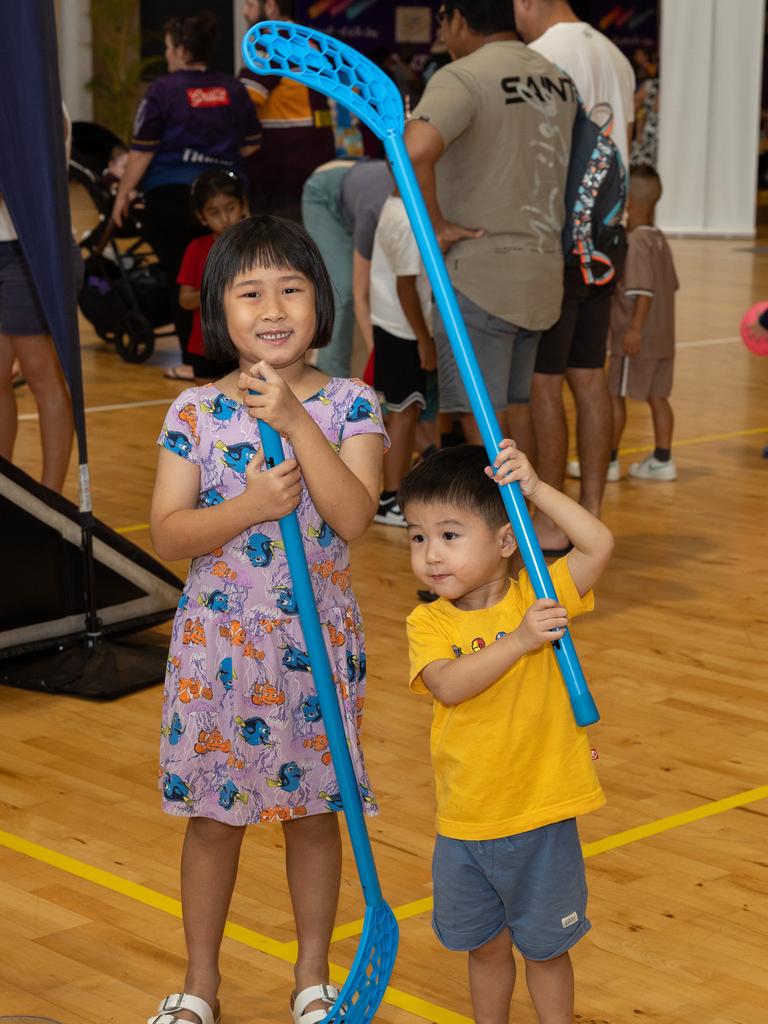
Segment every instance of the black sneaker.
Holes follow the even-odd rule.
[[[396,496],[395,496],[379,502],[378,510],[374,517],[374,522],[384,525],[400,527],[404,528],[407,524],[401,510]]]

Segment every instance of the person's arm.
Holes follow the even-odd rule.
[[[445,218],[438,203],[435,168],[445,149],[443,137],[434,125],[424,120],[412,119],[407,124],[405,134],[405,142],[441,250],[445,252],[457,241],[467,238],[478,238],[484,235],[484,230],[467,228],[450,222]]]
[[[491,687],[521,658],[546,644],[561,638],[568,623],[566,609],[548,598],[536,601],[527,611],[519,627],[480,650],[454,659],[436,660],[422,670],[421,677],[428,690],[444,705],[453,706],[476,696]]]
[[[571,498],[540,480],[526,457],[510,439],[503,439],[495,462],[496,473],[489,466],[485,472],[501,486],[517,480],[526,499],[564,531],[574,546],[567,557],[570,574],[578,592],[582,597],[590,591],[608,565],[614,546],[612,534],[604,524]]]
[[[399,276],[396,279],[397,295],[407,320],[416,337],[421,367],[426,371],[434,370],[436,365],[436,351],[432,334],[424,318],[422,306],[417,287],[417,276]]]
[[[370,300],[370,283],[371,261],[362,256],[358,251],[353,250],[353,275],[352,280],[353,304],[356,322],[364,341],[368,354],[373,350],[373,326],[371,321]]]
[[[239,151],[241,156],[244,158],[246,158],[252,155],[260,150],[260,144],[250,144],[241,147]]]
[[[629,356],[634,356],[640,353],[643,327],[650,312],[654,296],[645,294],[636,294],[632,316],[624,336],[622,345],[624,353]]]
[[[197,508],[200,484],[200,470],[197,464],[161,447],[150,515],[151,539],[158,556],[167,560],[196,557],[208,553],[257,523],[276,520],[297,508],[301,493],[301,476],[296,460],[291,459],[270,470],[262,470],[264,459],[261,453],[252,459],[246,470],[246,490],[241,494],[208,508]]]
[[[124,218],[129,208],[131,201],[131,195],[145,174],[154,157],[154,153],[134,150],[130,151],[124,173],[120,183],[113,207],[111,217],[118,228],[122,227]]]
[[[262,419],[290,440],[312,501],[325,522],[345,541],[351,541],[362,535],[371,523],[378,504],[384,439],[382,434],[358,435],[344,440],[337,455],[322,431],[284,381],[267,363],[262,361],[251,367],[251,375],[241,372],[238,385],[246,394],[244,400],[251,417]],[[249,394],[250,389],[259,389],[257,394]]]
[[[178,299],[179,304],[183,309],[190,310],[197,310],[200,306],[200,290],[183,283],[180,287]]]

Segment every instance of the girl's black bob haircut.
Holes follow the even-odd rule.
[[[233,171],[218,169],[204,172],[196,178],[192,184],[190,196],[193,212],[200,215],[209,200],[220,194],[227,195],[237,199],[244,204],[246,200],[246,192],[243,180]]]
[[[206,263],[201,289],[201,320],[206,352],[209,358],[224,362],[239,357],[229,335],[224,308],[224,296],[239,275],[256,267],[281,270],[294,270],[305,276],[314,287],[316,322],[315,334],[310,347],[321,348],[329,343],[333,329],[335,311],[333,285],[321,255],[314,241],[300,225],[284,218],[266,215],[248,217],[226,230],[213,244]]]
[[[415,503],[452,505],[479,515],[492,530],[504,525],[509,522],[498,484],[485,474],[485,468],[491,463],[483,446],[466,444],[439,450],[415,466],[402,480],[399,491],[399,503],[406,517],[408,506]]]

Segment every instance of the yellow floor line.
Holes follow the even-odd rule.
[[[673,448],[676,449],[680,447],[716,441],[726,440],[768,433],[768,427],[760,427],[725,433],[699,436],[691,438],[673,439]],[[619,449],[619,455],[627,455],[640,453],[653,450],[653,443],[640,447]]]
[[[732,439],[763,434],[768,434],[768,426],[725,433],[692,437],[674,441],[675,448],[709,442]],[[120,527],[114,528],[117,533],[124,534],[149,530],[149,522]],[[649,444],[641,447],[625,448],[619,449],[619,455],[631,455],[653,450],[653,445]]]
[[[0,829],[0,845],[178,918],[182,915],[180,901],[139,884]],[[588,858],[726,811],[768,798],[768,784],[699,806],[598,840],[583,846],[584,856]],[[385,1002],[435,1024],[473,1024],[469,1018],[390,986],[384,997]],[[228,921],[224,934],[235,941],[287,963],[295,962],[296,941],[280,942],[246,927]],[[432,906],[431,896],[392,909],[396,918],[401,921],[429,911]],[[360,934],[363,926],[361,920],[337,927],[332,938],[334,942]],[[342,985],[348,973],[344,967],[331,963],[331,980]]]

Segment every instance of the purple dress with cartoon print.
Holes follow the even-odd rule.
[[[236,825],[289,819],[339,809],[338,788],[293,595],[289,570],[276,521],[254,525],[210,554],[194,558],[174,622],[165,682],[162,728],[160,784],[165,811],[175,815],[208,817]],[[355,770],[366,812],[376,813],[358,736],[364,702],[366,665],[361,617],[351,586],[348,545],[322,520],[304,486],[297,512]],[[244,491],[246,465],[261,446],[257,426],[243,405],[223,395],[214,384],[184,390],[169,411],[157,444],[200,467],[200,507],[209,507]],[[361,381],[334,378],[302,404],[337,450],[345,438],[365,433],[386,435],[375,393]],[[287,458],[293,453],[284,440]]]

